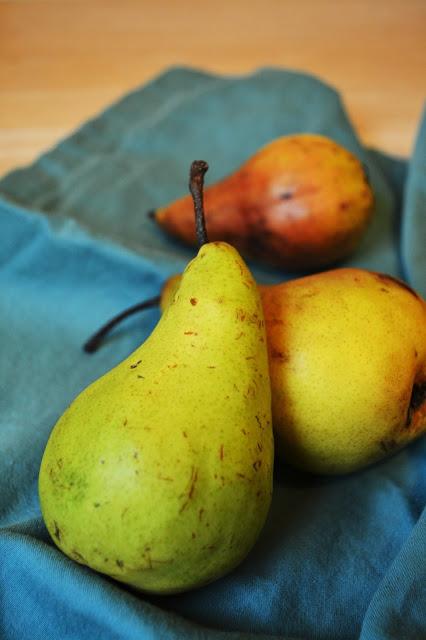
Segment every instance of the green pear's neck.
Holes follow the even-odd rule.
[[[225,292],[228,297],[247,299],[250,290],[255,289],[255,284],[251,274],[240,255],[232,246],[222,242],[211,242],[202,246],[197,255],[188,265],[183,274],[177,293],[177,298],[189,298],[195,307],[199,297],[222,298]]]
[[[202,246],[197,255],[188,265],[184,272],[174,295],[149,338],[128,357],[125,363],[132,367],[138,367],[139,361],[144,362],[147,355],[155,347],[157,354],[164,351],[163,347],[172,339],[174,345],[178,345],[172,335],[191,335],[195,325],[202,326],[213,316],[227,328],[222,335],[221,340],[225,338],[233,323],[247,321],[260,325],[263,320],[263,313],[258,289],[249,270],[237,251],[225,242],[212,242]]]

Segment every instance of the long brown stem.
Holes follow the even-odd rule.
[[[83,350],[87,353],[94,353],[99,347],[105,336],[119,323],[126,318],[136,313],[159,305],[160,301],[160,296],[151,298],[130,307],[114,317],[104,325],[93,335],[89,338],[83,346]]]

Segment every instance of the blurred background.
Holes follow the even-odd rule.
[[[149,80],[169,66],[186,65],[227,74],[247,73],[261,66],[270,65],[311,72],[339,90],[360,137],[366,143],[396,155],[408,156],[412,148],[425,97],[426,59],[426,0],[416,0],[216,0],[202,3],[183,0],[130,1],[74,0],[0,0],[0,175],[27,163],[126,92]]]

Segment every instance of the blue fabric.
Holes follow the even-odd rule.
[[[26,169],[13,172],[0,181],[0,337],[0,637],[9,640],[57,638],[70,639],[279,638],[305,640],[412,640],[426,637],[426,438],[422,438],[385,462],[346,477],[316,478],[276,465],[273,503],[265,528],[249,557],[231,574],[202,589],[171,597],[144,596],[69,560],[53,545],[41,520],[37,492],[37,478],[41,457],[52,426],[76,394],[130,353],[149,334],[159,317],[156,309],[126,321],[95,356],[89,357],[81,351],[82,342],[111,315],[131,304],[157,293],[165,277],[183,268],[194,252],[165,236],[144,213],[185,191],[189,162],[198,156],[210,161],[210,183],[234,169],[262,144],[282,134],[305,131],[327,134],[356,153],[367,166],[376,196],[376,216],[358,252],[347,264],[384,271],[405,278],[426,296],[425,130],[409,163],[364,148],[357,138],[336,91],[310,76],[267,68],[247,77],[223,78],[177,67],[132,93]],[[283,272],[252,265],[258,281],[275,282],[290,277]]]

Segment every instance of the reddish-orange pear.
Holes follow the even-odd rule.
[[[290,270],[310,270],[330,265],[352,253],[356,248],[372,214],[373,194],[362,165],[354,155],[333,141],[323,136],[310,134],[298,134],[279,138],[262,148],[234,173],[221,181],[206,188],[204,194],[207,227],[210,238],[228,241],[238,248],[243,255]],[[189,244],[196,244],[191,197],[187,196],[156,210],[154,216],[159,225],[168,232]]]

